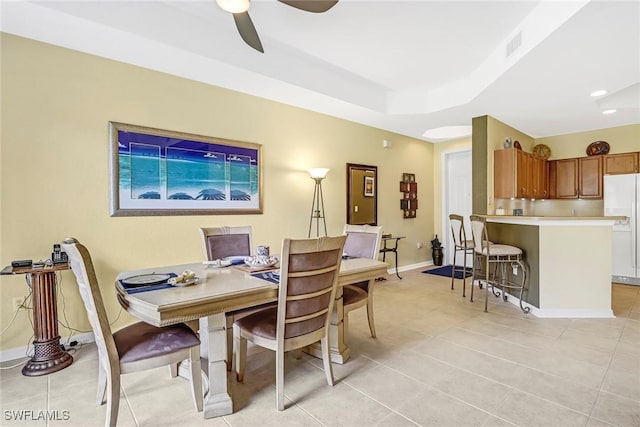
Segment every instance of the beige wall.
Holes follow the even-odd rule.
[[[607,141],[610,146],[610,154],[629,152],[636,151],[640,151],[640,124],[624,126],[560,135],[536,139],[535,144],[545,144],[551,148],[551,155],[550,159],[559,159],[579,157],[585,157],[587,147],[590,143],[601,140]]]
[[[428,242],[434,234],[434,215],[440,208],[434,205],[434,146],[422,141],[243,94],[13,36],[2,34],[1,105],[2,110],[0,190],[0,266],[8,265],[13,259],[50,257],[52,244],[74,235],[91,250],[110,318],[115,319],[120,309],[113,296],[113,282],[119,271],[161,265],[198,261],[204,257],[197,229],[201,226],[252,224],[255,243],[279,248],[283,237],[303,238],[307,235],[313,184],[305,169],[317,166],[332,168],[323,184],[329,234],[341,234],[346,214],[346,162],[378,165],[378,222],[387,232],[408,237],[400,243],[400,265],[408,265],[428,261],[432,254],[415,246],[418,241]],[[264,215],[128,217],[109,217],[109,121],[120,122],[263,144],[264,169]],[[85,331],[89,330],[72,275],[67,271],[61,276],[59,308],[64,294],[66,317],[72,327]],[[403,172],[415,173],[421,202],[416,219],[403,220],[399,204],[399,183]],[[29,293],[23,277],[1,276],[0,327],[5,328],[12,316],[11,299]],[[1,338],[0,350],[26,346],[32,333],[27,311],[22,311]],[[132,321],[123,313],[115,328]],[[392,141],[392,148],[383,149],[382,140]],[[70,332],[63,328],[60,332],[64,336]]]

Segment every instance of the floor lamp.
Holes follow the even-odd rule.
[[[315,182],[309,226],[308,237],[311,237],[311,231],[314,218],[316,221],[316,237],[320,237],[320,219],[322,219],[324,226],[324,235],[327,236],[326,218],[325,220],[324,206],[321,182],[326,176],[329,171],[329,168],[315,168],[308,170],[311,177]]]

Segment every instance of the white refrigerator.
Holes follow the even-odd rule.
[[[626,216],[626,220],[616,221],[613,227],[612,240],[613,240],[612,281],[618,283],[640,285],[640,256],[639,252],[640,246],[639,238],[640,220],[640,174],[626,174],[622,175],[604,175],[604,216]]]

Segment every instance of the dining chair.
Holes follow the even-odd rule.
[[[221,226],[219,227],[206,227],[200,228],[200,232],[203,243],[206,258],[210,261],[232,256],[251,256],[252,244],[252,226]],[[228,371],[232,371],[233,355],[233,324],[235,320],[252,313],[262,308],[276,306],[276,303],[269,303],[258,306],[226,312],[227,353],[226,362]]]
[[[206,227],[200,228],[201,237],[203,241],[203,246],[205,250],[205,254],[208,260],[216,260],[231,256],[250,256],[252,247],[252,226],[221,226],[219,227]]]
[[[360,225],[345,224],[344,233],[347,237],[344,248],[344,254],[349,257],[365,258],[376,259],[379,253],[381,244],[382,226]],[[343,286],[343,304],[345,328],[348,321],[348,313],[359,308],[367,306],[367,315],[370,332],[372,337],[376,338],[375,326],[373,312],[373,288],[375,280],[371,280]]]
[[[284,358],[285,352],[301,349],[320,340],[325,374],[328,384],[332,386],[334,382],[329,349],[329,333],[342,255],[346,236],[324,237],[316,239],[306,239],[300,240],[284,239],[281,252],[282,256],[277,307],[267,308],[237,320],[234,324],[234,354],[236,359],[235,368],[238,381],[243,382],[245,372],[247,352],[247,341],[276,352],[276,398],[277,410],[282,411],[284,407]]]
[[[454,281],[456,272],[462,272],[463,288],[462,296],[466,297],[467,258],[467,255],[474,255],[474,245],[473,240],[467,240],[463,216],[456,214],[450,214],[449,217],[454,246],[453,253],[452,271],[451,278],[451,290],[454,290]],[[461,271],[456,264],[456,256],[457,252],[462,252],[463,258],[463,267]]]
[[[491,242],[488,233],[486,225],[486,217],[478,215],[471,215],[470,220],[474,246],[474,253],[485,263],[484,272],[480,273],[481,268],[476,269],[474,256],[474,263],[472,284],[477,278],[484,277],[486,286],[484,311],[487,312],[488,306],[488,296],[490,287],[495,297],[501,296],[494,291],[496,287],[500,288],[503,300],[507,300],[507,290],[514,290],[519,291],[519,304],[522,311],[527,314],[531,309],[523,305],[523,294],[527,283],[528,269],[523,257],[523,252],[519,247]],[[513,276],[522,271],[522,277],[519,282],[515,282]],[[472,285],[470,301],[473,301],[474,289]]]
[[[68,238],[62,242],[61,248],[67,255],[92,327],[98,352],[98,378],[97,405],[107,404],[105,426],[115,426],[117,422],[120,394],[120,375],[167,365],[174,365],[186,359],[190,360],[191,372],[191,393],[197,411],[203,411],[203,397],[200,354],[200,341],[196,333],[188,324],[181,323],[160,328],[143,322],[134,323],[112,334],[89,250],[74,238]],[[195,320],[193,327],[198,327]]]

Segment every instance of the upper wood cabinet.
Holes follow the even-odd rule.
[[[620,174],[639,173],[639,152],[632,152],[630,153],[623,153],[619,154],[605,155],[603,159],[603,172],[605,175],[610,174]]]
[[[584,198],[599,199],[603,197],[603,176],[602,157],[598,156],[593,156],[591,157],[587,157],[579,158],[579,174],[578,178],[579,190],[579,197]]]
[[[565,198],[578,198],[578,161],[577,157],[572,159],[562,159],[554,161],[555,169],[555,182],[553,183],[555,187],[555,197],[560,199]]]
[[[560,199],[572,199],[576,198],[595,199],[602,198],[602,156],[589,157],[566,159],[555,160],[549,169],[552,182],[553,190],[551,190],[552,197]]]
[[[513,198],[543,198],[547,197],[547,161],[530,153],[527,153],[519,149],[509,148],[509,149],[494,150],[494,198],[502,199]]]

